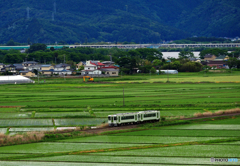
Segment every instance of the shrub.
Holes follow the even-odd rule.
[[[215,115],[220,115],[224,114],[224,111],[222,110],[220,110],[213,113]]]
[[[201,115],[206,116],[212,116],[212,112],[208,111],[209,112],[205,112]]]
[[[204,115],[201,113],[196,113],[195,112],[194,117],[202,117]]]

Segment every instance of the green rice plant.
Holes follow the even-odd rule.
[[[187,164],[198,165],[199,163],[208,165],[207,164],[209,163],[209,158],[205,158],[183,157],[152,157],[140,156],[142,157],[136,156],[112,156],[84,155],[61,155],[63,156],[43,157],[26,159],[30,161],[32,160],[43,161],[55,161],[72,162],[76,162],[80,161],[88,163],[98,163],[98,164],[102,163],[109,164],[113,164],[114,166],[113,162],[116,164],[125,164],[129,165],[136,164],[165,164],[173,164],[171,163],[180,164]]]
[[[35,116],[35,113],[37,112],[33,111],[31,117],[32,118],[36,117]]]
[[[44,142],[42,143],[22,144],[23,145],[6,146],[0,147],[0,153],[16,153],[20,154],[25,153],[43,153],[62,152],[71,152],[85,150],[103,149],[114,148],[122,147],[126,147],[137,146],[134,144],[109,144],[93,143],[89,144],[83,143],[70,143],[50,142]]]
[[[216,139],[219,137],[240,137],[240,132],[237,130],[199,130],[191,129],[193,130],[187,129],[180,129],[182,130],[176,129],[168,129],[170,130],[160,128],[158,129],[146,130],[138,131],[126,132],[114,134],[112,135],[125,136],[150,136],[148,137],[155,136],[164,136],[169,137],[173,136],[178,137],[176,136],[183,137],[215,137]]]
[[[238,147],[237,149],[235,145],[229,145],[225,146],[221,145],[191,145],[187,146],[180,146],[170,147],[158,148],[154,148],[154,151],[152,148],[148,149],[143,149],[124,151],[119,151],[111,152],[97,153],[103,155],[107,155],[122,156],[120,155],[129,156],[133,155],[140,156],[160,156],[158,157],[165,156],[177,156],[182,157],[186,156],[197,157],[208,157],[210,163],[210,158],[213,156],[217,158],[229,157],[230,158],[239,158],[240,156],[240,150]]]
[[[165,126],[160,129],[184,129],[187,130],[185,129],[204,130],[240,130],[240,125],[236,124],[191,124],[189,125],[170,126]]]
[[[71,139],[63,140],[58,141],[61,142],[87,142],[91,143],[95,142],[110,143],[128,143],[147,144],[145,143],[152,144],[166,144],[182,142],[205,141],[211,140],[215,140],[216,138],[216,137],[176,137],[171,136],[171,137],[147,136],[119,136],[121,135],[114,136],[110,135],[112,136],[98,136],[84,137]],[[223,139],[227,137],[219,137],[218,139]]]
[[[55,125],[58,126],[73,126],[86,125],[90,125],[90,126],[94,125],[98,125],[102,123],[103,121],[107,121],[106,120],[105,118],[84,118],[86,119],[80,118],[82,119],[55,119]]]

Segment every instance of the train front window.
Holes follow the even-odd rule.
[[[117,117],[114,117],[114,120],[117,120]]]
[[[111,120],[111,117],[109,115],[108,120]]]

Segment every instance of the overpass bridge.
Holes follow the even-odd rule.
[[[161,48],[159,47],[168,48],[195,48],[199,47],[214,48],[233,47],[240,47],[240,43],[220,43],[218,44],[118,44],[100,45],[48,45],[47,48],[49,48],[53,47],[56,49],[60,49],[63,47],[76,48],[80,47],[87,48],[104,48],[108,49],[112,48],[127,49],[146,48]],[[8,50],[12,49],[21,50],[29,49],[30,48],[29,44],[28,46],[0,46],[0,50]]]

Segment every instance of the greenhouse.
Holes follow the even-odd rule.
[[[30,83],[34,83],[36,82],[26,77],[19,75],[10,75],[8,76],[0,76],[0,84],[15,84]]]
[[[165,73],[166,74],[178,74],[178,71],[176,70],[160,70],[160,71]]]

